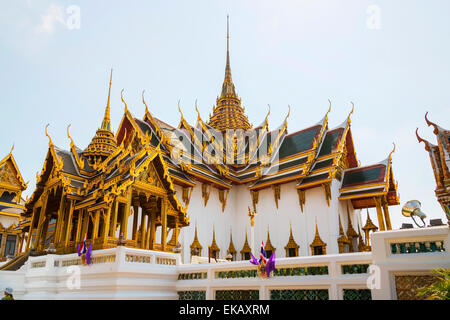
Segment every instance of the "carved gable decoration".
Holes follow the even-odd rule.
[[[11,165],[7,162],[5,162],[0,168],[0,183],[18,187],[20,187],[20,184],[14,173],[14,171]]]
[[[156,187],[160,188],[164,188],[162,183],[157,172],[152,163],[147,170],[145,170],[139,175],[138,180],[139,181],[143,183],[149,184]]]

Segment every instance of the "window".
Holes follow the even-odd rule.
[[[295,257],[297,256],[297,252],[295,251],[298,251],[294,248],[289,248],[288,251],[288,257]]]
[[[7,235],[6,242],[4,257],[10,256],[14,256],[15,254],[16,240],[16,236],[14,235]]]
[[[244,252],[243,255],[243,260],[250,260],[250,253],[248,252]]]
[[[267,259],[271,257],[272,253],[272,252],[273,251],[270,250],[266,251],[266,257]]]
[[[211,258],[218,259],[219,257],[219,251],[215,250],[211,250]]]
[[[321,246],[317,246],[313,248],[314,252],[314,255],[321,255],[325,254],[323,252],[323,248]]]

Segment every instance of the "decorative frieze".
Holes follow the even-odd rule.
[[[327,289],[292,289],[290,290],[270,290],[270,299],[273,300],[329,300],[329,293]]]
[[[185,205],[186,209],[187,208],[190,202],[190,199],[192,194],[193,188],[191,187],[183,187],[182,192],[182,200],[184,201]]]
[[[330,206],[330,201],[332,197],[331,195],[330,182],[326,182],[328,183],[323,183],[322,186],[324,190],[326,199],[328,206]]]
[[[372,300],[371,291],[370,289],[343,289],[343,300]]]
[[[205,208],[209,199],[210,194],[212,186],[207,184],[202,184],[202,197],[204,201],[204,204]]]
[[[206,300],[206,291],[178,291],[179,300]]]
[[[180,273],[178,276],[178,280],[192,280],[207,279],[207,272],[197,272],[195,273]]]
[[[273,193],[274,193],[274,197],[276,205],[277,210],[278,208],[278,202],[280,199],[280,185],[272,185]]]
[[[259,300],[259,290],[217,290],[215,293],[215,300]]]
[[[219,195],[219,200],[222,205],[222,212],[224,212],[227,200],[228,194],[229,194],[229,190],[218,189]]]
[[[303,212],[303,208],[305,204],[305,190],[303,189],[297,189],[298,197],[299,199],[299,203],[301,208],[301,212]]]
[[[352,265],[342,265],[342,273],[345,274],[361,274],[368,273],[369,264],[354,264]]]
[[[251,197],[254,211],[256,211],[256,206],[258,202],[259,198],[259,191],[250,190]]]

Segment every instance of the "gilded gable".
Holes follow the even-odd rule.
[[[13,186],[19,187],[21,186],[17,178],[14,173],[14,170],[9,162],[5,162],[0,168],[0,183]]]
[[[153,165],[152,163],[147,170],[145,170],[139,175],[138,180],[139,181],[159,188],[163,188],[162,182],[161,181],[156,170]]]

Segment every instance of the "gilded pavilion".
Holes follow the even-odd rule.
[[[21,227],[25,221],[21,218],[24,210],[25,201],[22,197],[22,192],[27,188],[27,184],[23,179],[12,153],[13,149],[12,147],[10,153],[0,161],[0,262],[6,261],[7,258],[11,258],[17,255],[17,253],[22,251],[22,247],[25,239],[25,233],[21,232]]]
[[[67,127],[67,137],[71,148],[65,150],[54,145],[46,127],[45,132],[49,142],[45,161],[37,179],[36,188],[26,203],[23,216],[27,221],[20,230],[28,235],[22,251],[38,255],[54,250],[59,254],[75,252],[78,245],[86,238],[95,250],[122,245],[135,248],[166,251],[181,249],[186,261],[193,255],[205,256],[210,252],[215,258],[224,258],[229,254],[235,259],[247,259],[255,241],[249,238],[249,230],[253,230],[258,243],[265,242],[266,251],[293,256],[365,251],[370,250],[369,232],[392,229],[388,206],[400,204],[392,167],[392,152],[377,164],[361,166],[357,159],[351,128],[352,109],[339,126],[330,128],[328,121],[331,105],[320,120],[309,127],[288,133],[289,110],[282,124],[277,129],[269,129],[270,108],[261,124],[254,126],[248,120],[232,79],[230,60],[228,29],[225,75],[221,91],[208,121],[203,121],[196,104],[197,122],[193,126],[185,120],[179,104],[180,120],[178,126],[172,126],[152,115],[142,95],[145,112],[142,118],[133,117],[121,93],[124,113],[117,131],[113,133],[110,116],[112,70],[104,116],[100,127],[85,150],[77,147]],[[368,218],[365,224],[361,221],[361,209],[376,208],[378,227]],[[195,227],[189,221],[195,216]],[[221,132],[223,139],[216,139]]]
[[[433,126],[433,133],[436,135],[437,145],[435,145],[422,138],[418,134],[418,127],[416,130],[416,135],[419,142],[424,142],[425,146],[425,150],[429,153],[430,160],[432,167],[436,183],[435,196],[436,194],[437,199],[445,213],[447,217],[450,226],[450,170],[449,172],[450,164],[450,131],[443,128],[429,120],[427,116],[428,112],[425,115],[425,120],[428,126]]]

